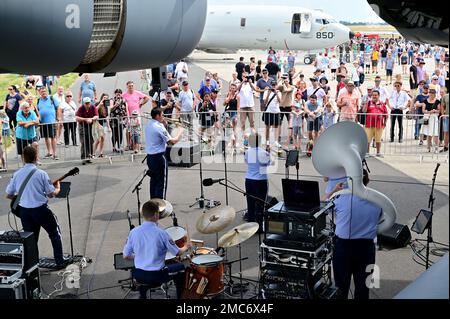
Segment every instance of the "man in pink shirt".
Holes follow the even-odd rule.
[[[337,101],[337,105],[340,110],[341,115],[340,116],[340,121],[355,121],[358,110],[360,103],[360,95],[356,92],[354,83],[349,81],[346,87],[346,91],[343,91],[339,96]]]
[[[141,92],[134,89],[134,82],[130,81],[126,83],[127,87],[127,91],[121,95],[127,104],[128,108],[128,116],[132,116],[131,115],[134,111],[138,111],[140,115],[140,113],[142,106],[146,104],[150,99],[150,97]]]

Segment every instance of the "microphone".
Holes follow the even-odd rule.
[[[207,178],[209,179],[204,179],[202,184],[206,187],[211,186],[214,184],[219,183],[225,180],[226,179],[215,179]]]

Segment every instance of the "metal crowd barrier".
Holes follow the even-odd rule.
[[[64,162],[79,162],[83,160],[103,161],[112,163],[116,159],[128,159],[133,161],[137,158],[145,157],[145,127],[150,119],[150,114],[144,112],[139,118],[140,123],[136,123],[136,118],[108,118],[103,120],[103,126],[96,122],[90,125],[77,123],[65,123],[55,124],[50,127],[42,123],[37,131],[39,138],[37,144],[39,151],[39,162],[48,165]],[[252,112],[239,112],[235,121],[226,119],[223,113],[216,112],[213,117],[210,113],[204,114],[213,125],[201,134],[200,118],[202,114],[173,114],[174,119],[182,119],[181,123],[169,123],[169,131],[176,134],[179,126],[183,126],[185,130],[181,141],[199,143],[203,150],[212,154],[220,149],[221,141],[226,140],[225,146],[227,152],[234,153],[243,152],[246,140],[251,131],[249,117],[253,119],[253,127],[262,137],[265,142],[266,127],[263,117],[263,112],[256,111]],[[427,120],[429,125],[425,125],[428,116],[406,114],[399,116],[403,125],[402,143],[399,143],[399,128],[397,123],[394,132],[394,142],[391,142],[391,129],[393,116],[386,114],[386,126],[383,130],[381,152],[383,156],[419,156],[421,161],[426,155],[435,159],[448,161],[448,153],[435,153],[435,147],[428,152],[427,139],[423,137],[423,143],[420,143],[425,126],[435,135],[434,143],[438,139],[440,144],[448,132],[448,116],[443,116]],[[270,133],[272,149],[288,150],[294,147],[293,142],[290,138],[292,134],[287,118],[292,113],[282,113],[283,119],[281,123],[279,147],[275,147],[275,129],[271,128]],[[2,146],[7,169],[14,169],[22,166],[21,159],[17,156],[16,145],[12,144],[8,151],[4,142]],[[48,152],[44,136],[49,135],[44,131],[49,129],[60,130],[58,142],[56,149],[56,159],[46,156]],[[312,119],[303,118],[299,134],[301,141],[301,151],[306,153],[306,145],[309,141],[308,126]],[[336,123],[344,118],[353,118],[363,126],[366,114],[352,114],[336,113],[332,118],[332,123]],[[370,140],[369,154],[375,155],[375,149]],[[141,144],[133,150],[133,138]],[[64,139],[64,134],[68,134],[69,143],[65,146]],[[245,128],[240,119],[245,116]],[[238,125],[234,128],[226,120]],[[103,142],[103,153],[98,149]]]

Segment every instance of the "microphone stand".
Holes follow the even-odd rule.
[[[140,226],[141,224],[141,217],[140,213],[141,207],[140,194],[140,190],[143,188],[141,187],[144,180],[147,175],[147,171],[146,170],[145,174],[138,183],[133,190],[132,193],[135,193],[135,191],[137,196],[138,214],[138,222]]]

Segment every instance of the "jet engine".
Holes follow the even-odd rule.
[[[0,5],[0,37],[4,40],[0,52],[0,73],[39,74],[48,74],[57,75],[71,72],[88,73],[111,73],[141,69],[148,69],[172,63],[185,57],[193,51],[199,42],[205,26],[208,0],[41,0],[1,0]]]

